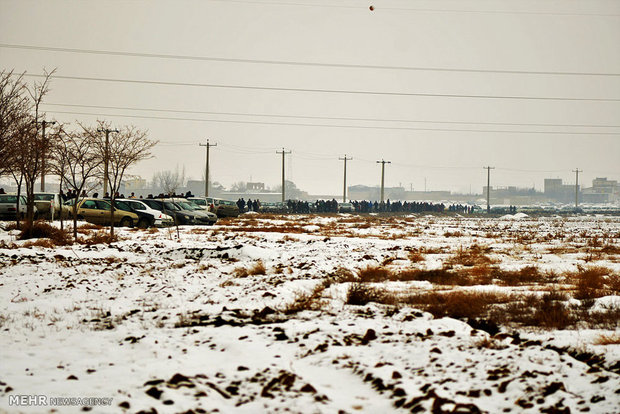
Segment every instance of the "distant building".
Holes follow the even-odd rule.
[[[246,191],[250,192],[255,191],[264,191],[265,189],[265,183],[259,182],[247,182],[246,185]]]
[[[596,177],[592,183],[592,187],[583,189],[582,194],[583,202],[590,203],[611,203],[620,200],[620,187],[617,180],[608,180],[605,176],[605,178]]]
[[[546,198],[553,201],[557,201],[566,203],[570,203],[574,202],[575,198],[575,185],[563,184],[562,179],[554,179],[550,178],[544,180],[544,194]],[[579,192],[579,186],[577,191]]]
[[[134,177],[134,178],[123,180],[123,183],[126,191],[131,192],[135,192],[146,188],[147,184],[147,180],[140,178],[142,177]]]

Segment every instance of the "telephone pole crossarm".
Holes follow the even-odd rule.
[[[209,143],[209,139],[207,139],[207,143],[205,144],[199,144],[199,146],[207,147],[206,148],[206,154],[205,175],[205,197],[209,197],[209,170],[210,148],[213,147],[217,146],[217,144],[211,144]]]

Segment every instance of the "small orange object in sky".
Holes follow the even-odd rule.
[[[369,7],[370,11],[374,11],[374,6],[372,5]]]

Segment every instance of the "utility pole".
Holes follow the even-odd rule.
[[[43,147],[42,145],[41,170],[41,187],[40,185],[41,192],[45,192],[45,167],[46,153],[47,145],[45,133],[47,125],[53,125],[57,123],[54,121],[48,122],[44,120],[40,122],[42,126],[42,139]]]
[[[97,131],[100,132],[105,132],[105,138],[104,161],[104,172],[103,189],[104,197],[108,192],[108,174],[109,152],[109,136],[110,132],[118,133],[121,132],[117,129],[102,128],[98,128]]]
[[[339,158],[339,160],[343,160],[344,162],[344,178],[343,197],[343,203],[346,203],[347,187],[347,162],[348,160],[352,160],[354,158],[347,158],[346,154],[345,153],[344,158]]]
[[[578,209],[578,204],[579,198],[578,200],[579,192],[578,178],[580,172],[583,172],[583,170],[579,170],[579,168],[575,168],[577,169],[571,171],[576,173],[575,192],[575,211],[579,210]]]
[[[495,169],[495,167],[486,166],[488,167],[483,167],[483,169],[487,169],[487,213],[490,213],[490,171],[491,169]]]
[[[209,197],[209,163],[210,147],[214,147],[218,145],[216,144],[211,144],[209,143],[209,139],[207,139],[207,143],[205,144],[199,144],[199,146],[203,146],[206,147],[206,155],[205,176],[205,197]]]
[[[283,148],[282,147],[282,151],[276,151],[277,154],[282,154],[282,203],[286,202],[285,201],[285,155],[291,153],[291,151],[287,151]]]
[[[385,165],[386,163],[390,165],[391,161],[380,160],[382,161],[376,161],[376,163],[381,163],[382,165],[381,184],[381,203],[385,202],[384,201],[384,175]]]

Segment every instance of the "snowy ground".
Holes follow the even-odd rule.
[[[500,325],[500,332],[483,321],[436,317],[400,297],[427,292],[469,291],[542,295],[560,288],[568,305],[581,306],[570,277],[594,266],[608,273],[587,307],[612,313],[620,307],[620,217],[531,218],[520,215],[496,219],[414,215],[388,218],[373,216],[246,216],[209,227],[184,227],[179,234],[171,230],[118,230],[121,240],[108,245],[52,247],[21,247],[25,242],[15,240],[16,232],[0,232],[0,412],[195,412],[383,413],[388,412],[577,412],[620,413],[620,322],[616,319],[596,324],[585,320],[561,330],[511,324]],[[452,284],[421,280],[387,280],[364,284],[392,294],[390,302],[347,305],[347,294],[366,268],[381,268],[395,275],[405,271],[441,269],[471,275],[500,270],[515,272],[530,265],[554,282],[507,283],[494,279],[483,284]],[[10,406],[10,395],[113,398],[110,406]],[[477,246],[477,265],[463,261],[471,246]]]

